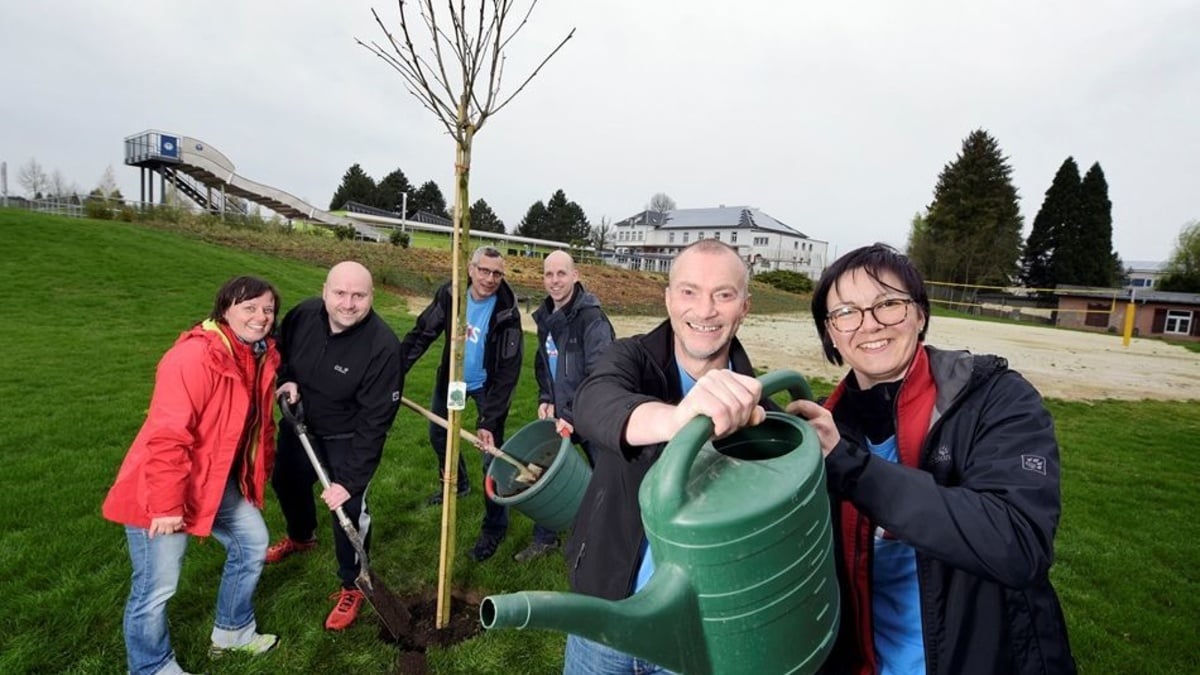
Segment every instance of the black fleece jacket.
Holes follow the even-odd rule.
[[[305,300],[288,312],[281,323],[279,345],[282,361],[277,374],[277,383],[297,382],[310,433],[316,437],[351,436],[351,452],[328,456],[330,478],[353,494],[359,494],[366,488],[380,462],[385,441],[398,409],[403,382],[399,356],[399,340],[387,323],[372,310],[355,326],[336,334],[330,332],[328,315],[322,299],[318,297]]]

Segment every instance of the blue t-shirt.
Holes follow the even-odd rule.
[[[921,674],[926,673],[915,550],[877,526],[874,536],[873,586],[872,605],[875,643],[880,663],[880,675],[898,675]],[[880,444],[868,443],[868,447],[874,455],[891,462],[898,462],[898,448],[895,435]]]
[[[552,335],[548,334],[545,343],[545,350],[549,364],[550,376],[552,380],[556,379],[558,356],[558,349]]]
[[[468,391],[475,391],[482,388],[486,382],[487,374],[484,363],[484,354],[490,319],[496,304],[496,295],[492,295],[481,301],[476,301],[470,292],[467,292],[467,324],[464,351],[464,371],[463,375]]]
[[[640,550],[641,559],[633,589],[635,593],[643,588],[652,576],[655,568],[653,557],[648,545],[648,539],[643,537]],[[685,370],[677,367],[679,375],[682,394],[686,396],[697,382]]]

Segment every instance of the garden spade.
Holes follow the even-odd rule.
[[[354,583],[375,611],[386,630],[397,642],[411,631],[411,615],[404,603],[371,573],[363,539],[342,508],[338,507],[334,511],[338,521],[358,556],[360,571]],[[295,409],[287,402],[286,395],[280,395],[279,404],[284,417],[291,423],[323,488],[329,488],[330,481],[315,452],[307,433],[302,404],[297,403]]]

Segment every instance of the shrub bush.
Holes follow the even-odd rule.
[[[410,242],[410,237],[409,233],[398,230],[394,230],[390,236],[390,240],[393,245],[408,249]]]
[[[804,274],[788,270],[773,270],[756,275],[754,279],[784,291],[798,294],[811,293],[814,286],[812,280]]]

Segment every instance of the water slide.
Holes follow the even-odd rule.
[[[206,207],[214,202],[212,196],[204,197],[184,187],[169,176],[174,172],[186,174],[209,190],[247,200],[267,208],[285,218],[311,221],[330,226],[353,226],[362,237],[380,241],[388,236],[382,231],[360,222],[316,208],[303,200],[283,190],[254,181],[237,174],[233,163],[228,157],[208,144],[195,138],[155,131],[148,131],[125,138],[126,156],[124,163],[157,171],[180,187],[183,192]]]

